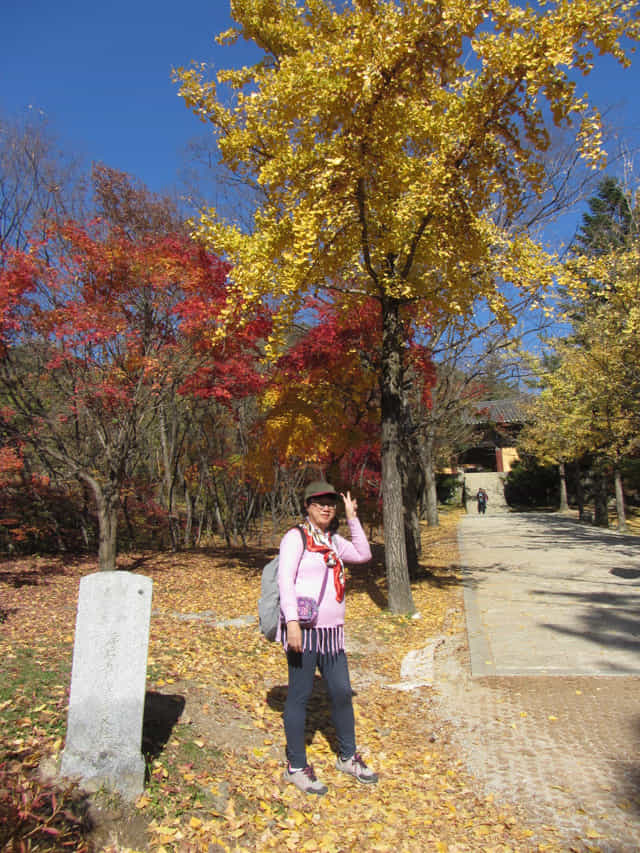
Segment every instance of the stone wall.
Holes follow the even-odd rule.
[[[491,472],[466,472],[464,475],[465,505],[468,512],[477,512],[475,496],[479,488],[484,488],[488,495],[487,514],[493,514],[507,511],[507,505],[504,494],[504,481],[507,474]]]

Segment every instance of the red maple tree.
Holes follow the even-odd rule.
[[[57,478],[79,480],[94,496],[99,526],[99,563],[102,570],[115,569],[118,509],[123,486],[132,475],[135,456],[168,395],[195,394],[224,402],[260,386],[261,378],[256,366],[257,340],[268,331],[268,317],[261,316],[244,325],[236,338],[222,346],[215,343],[216,318],[226,298],[227,265],[182,234],[132,236],[98,221],[91,224],[72,222],[54,229],[46,241],[28,252],[9,252],[0,273],[0,387],[6,404],[0,415],[6,445],[21,440],[37,458],[44,471]]]
[[[299,467],[310,462],[323,472],[335,469],[341,481],[356,488],[360,497],[369,499],[370,513],[379,507],[381,483],[380,408],[380,325],[382,321],[379,303],[372,299],[355,306],[342,296],[335,301],[308,299],[301,314],[307,322],[270,375],[259,441],[260,452],[254,462],[266,481],[274,465]],[[406,350],[404,388],[406,454],[410,455],[412,409],[430,405],[430,390],[435,381],[435,370],[428,345],[419,340],[411,314],[408,310],[404,322]]]

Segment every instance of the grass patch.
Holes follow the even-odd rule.
[[[70,680],[70,661],[64,659],[59,652],[68,650],[44,651],[25,647],[17,647],[5,655],[0,664],[0,706],[3,716],[2,741],[21,741],[30,733],[55,739],[64,735],[68,702],[68,691]]]

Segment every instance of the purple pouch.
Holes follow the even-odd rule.
[[[302,628],[312,628],[316,624],[318,613],[318,607],[317,603],[314,599],[306,597],[297,597],[298,616],[298,620]]]

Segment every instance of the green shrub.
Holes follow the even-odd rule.
[[[554,465],[541,465],[533,460],[525,460],[515,463],[505,481],[505,499],[510,506],[555,508],[559,506],[560,499],[558,467]]]

